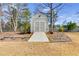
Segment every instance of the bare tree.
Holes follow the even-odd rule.
[[[12,6],[10,6],[12,9],[11,13],[12,17],[13,27],[14,32],[18,31],[17,30],[17,28],[18,24],[17,26],[18,16],[18,9],[17,4],[12,4]]]
[[[1,26],[2,22],[1,24],[3,14],[2,9],[2,4],[0,2],[0,32],[2,32],[2,24]]]
[[[53,34],[54,30],[55,25],[54,27],[56,20],[57,22],[57,16],[60,10],[61,10],[63,6],[64,5],[60,3],[60,4],[47,3],[45,3],[37,5],[39,6],[36,10],[36,12],[39,12],[46,15],[49,19],[50,17],[50,23],[49,30],[51,34],[52,32]],[[49,8],[49,11],[45,13],[46,12],[41,11],[46,8]]]
[[[19,14],[18,9],[19,9],[17,4],[13,4],[11,3],[6,5],[8,5],[8,11],[4,11],[10,16],[8,16],[10,25],[10,29],[14,31],[15,33],[17,30],[18,23],[17,25],[18,19],[18,12]]]

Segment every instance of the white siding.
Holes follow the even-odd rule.
[[[31,20],[32,20],[31,23],[31,32],[48,32],[49,30],[48,22],[48,18],[44,15],[40,13],[35,15],[34,15]]]

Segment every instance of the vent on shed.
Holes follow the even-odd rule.
[[[41,17],[41,15],[38,16]]]

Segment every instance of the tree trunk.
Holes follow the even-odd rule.
[[[14,32],[18,31],[17,30],[17,17],[14,23]]]
[[[0,21],[0,32],[2,32],[2,27],[1,18]]]
[[[0,2],[0,32],[2,32],[2,23],[1,22],[3,13],[2,12],[2,4]]]
[[[53,25],[52,22],[53,24],[52,19],[52,3],[50,3],[50,26],[49,30],[52,35],[53,31]]]

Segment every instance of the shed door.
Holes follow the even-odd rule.
[[[40,32],[45,32],[45,22],[40,22]]]
[[[35,32],[45,32],[45,22],[35,22],[34,28],[35,30]]]
[[[34,30],[35,32],[39,32],[39,28],[40,30],[39,26],[39,22],[35,22],[34,26]]]

